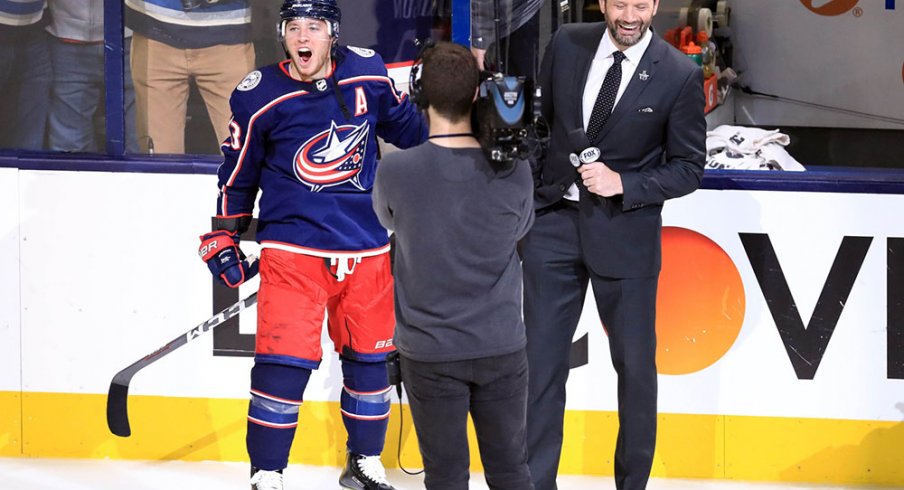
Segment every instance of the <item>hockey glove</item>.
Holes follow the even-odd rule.
[[[199,255],[207,264],[213,276],[222,284],[231,288],[236,288],[257,274],[259,265],[255,256],[246,257],[239,247],[239,234],[223,230],[219,230],[201,235],[201,245],[199,249]]]

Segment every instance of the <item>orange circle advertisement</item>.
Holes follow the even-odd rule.
[[[745,293],[740,275],[736,267],[724,250],[706,236],[684,228],[664,227],[662,238],[662,268],[659,280],[656,320],[657,348],[656,362],[659,374],[687,374],[699,371],[715,363],[728,351],[739,335],[745,312]]]

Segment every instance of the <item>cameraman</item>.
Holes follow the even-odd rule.
[[[489,489],[533,490],[528,468],[525,437],[527,376],[525,328],[521,318],[521,268],[515,246],[533,222],[533,184],[528,164],[520,162],[491,166],[472,131],[470,115],[480,79],[476,61],[466,47],[442,42],[424,52],[421,81],[413,87],[421,106],[426,106],[429,123],[429,140],[426,144],[387,155],[378,168],[373,195],[375,211],[383,226],[395,232],[395,295],[396,327],[394,341],[400,355],[401,366],[425,470],[425,487],[429,490],[467,490],[469,477],[468,414],[472,416]]]

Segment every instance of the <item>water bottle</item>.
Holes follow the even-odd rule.
[[[704,78],[709,78],[715,73],[715,46],[713,42],[709,40],[709,37],[706,32],[700,31],[697,35],[697,40],[701,50],[701,62],[704,72]]]
[[[703,58],[701,46],[697,45],[692,40],[685,45],[682,46],[681,50],[699,66],[703,67]]]

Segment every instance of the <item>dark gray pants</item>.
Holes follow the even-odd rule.
[[[615,483],[618,490],[643,490],[646,486],[652,466],[656,435],[657,389],[655,322],[657,276],[636,278],[607,278],[596,275],[586,265],[579,241],[577,209],[559,207],[538,216],[531,230],[520,245],[524,278],[524,316],[528,340],[528,357],[530,373],[528,408],[528,440],[529,464],[536,490],[554,490],[563,439],[563,422],[571,343],[582,312],[588,284],[592,284],[593,291],[600,317],[608,335],[611,360],[618,376],[619,429],[614,458]],[[595,359],[580,369],[601,369],[599,360]]]
[[[454,362],[418,362],[400,355],[403,384],[408,397],[425,470],[425,486],[427,490],[468,490],[470,456],[467,437],[467,417],[470,412],[475,427],[481,459],[489,488],[495,490],[533,490],[528,468],[525,435],[527,387],[527,361],[524,349],[511,354]]]

